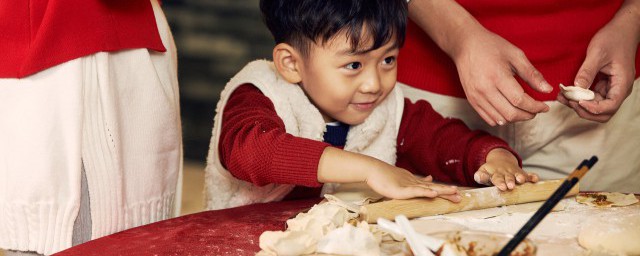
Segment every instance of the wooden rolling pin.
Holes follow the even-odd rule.
[[[516,186],[513,190],[502,192],[496,187],[489,187],[476,189],[462,190],[460,192],[462,199],[460,203],[454,203],[445,199],[439,198],[425,198],[402,200],[391,200],[365,205],[360,208],[360,219],[372,223],[376,223],[377,219],[381,217],[392,220],[398,215],[402,214],[409,218],[421,217],[442,214],[488,208],[500,206],[542,201],[546,200],[560,185],[565,179],[559,180],[554,180],[540,181],[536,183],[527,183]],[[576,195],[579,191],[577,183],[569,192],[566,197]]]

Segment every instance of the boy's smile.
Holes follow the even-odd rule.
[[[386,97],[395,86],[397,70],[396,61],[398,53],[398,47],[393,40],[377,49],[365,52],[360,49],[369,49],[372,40],[366,40],[354,51],[349,40],[344,33],[340,33],[324,44],[311,44],[309,54],[299,63],[298,70],[301,80],[300,85],[311,101],[321,112],[326,122],[339,121],[351,125],[361,124]]]

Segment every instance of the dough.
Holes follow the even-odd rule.
[[[631,215],[621,216],[605,219],[595,216],[587,221],[582,228],[578,236],[579,244],[585,248],[593,251],[600,252],[611,253],[619,255],[640,255],[640,213]]]
[[[318,241],[323,241],[333,236],[328,234],[337,229],[335,228],[341,227],[351,220],[356,218],[357,214],[348,211],[344,208],[338,205],[331,203],[323,203],[314,205],[307,213],[299,213],[295,218],[287,220],[287,231],[266,231],[261,235],[259,240],[261,250],[260,255],[295,255],[308,254],[316,252]],[[359,233],[365,232],[376,241],[375,248],[379,250],[380,239],[370,232],[368,225],[362,228],[355,234],[351,231],[340,231],[348,233],[345,236],[361,237],[365,235]]]
[[[326,203],[314,205],[307,213],[300,213],[293,219],[286,220],[287,230],[292,231],[299,231],[304,232],[316,239],[320,239],[330,231],[342,225],[349,220],[357,217],[357,215],[349,212],[344,208],[334,204]]]
[[[595,95],[593,91],[576,86],[565,86],[562,84],[560,84],[561,91],[565,97],[571,100],[575,101],[588,100],[586,101],[595,99]]]
[[[523,213],[534,213],[541,207],[544,202],[533,202],[529,203],[510,205],[489,208],[476,210],[467,211],[451,213],[441,215],[437,215],[431,218],[445,217],[450,218],[475,219],[487,219],[506,214]],[[564,201],[560,201],[552,210],[552,212],[555,212],[564,210],[566,206]],[[427,219],[431,217],[423,217]]]
[[[374,202],[380,201],[384,197],[374,191],[365,183],[346,183],[336,187],[332,195],[337,198],[343,201],[360,206]]]
[[[596,193],[581,193],[576,196],[576,201],[580,203],[592,206],[599,207],[624,206],[632,205],[639,201],[634,194],[624,194],[616,192],[598,192]]]
[[[266,231],[259,237],[259,245],[262,250],[263,254],[270,255],[300,255],[313,253],[316,249],[317,242],[312,236],[300,231]]]
[[[365,222],[361,222],[355,227],[347,223],[341,227],[333,230],[328,234],[318,241],[317,252],[320,253],[346,255],[369,255],[373,256],[380,255],[380,238],[375,236],[371,231],[369,225]]]

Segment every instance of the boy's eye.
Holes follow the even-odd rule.
[[[350,69],[356,70],[360,68],[363,65],[359,62],[354,62],[347,64],[345,67],[345,68]]]
[[[384,59],[383,62],[385,64],[391,64],[396,61],[394,60],[397,58],[393,57],[388,57]]]

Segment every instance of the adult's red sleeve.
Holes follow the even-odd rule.
[[[259,186],[273,183],[280,184],[292,184],[310,187],[318,187],[323,185],[317,181],[317,171],[319,160],[324,150],[330,144],[303,138],[297,137],[287,133],[282,119],[277,115],[273,103],[258,89],[252,85],[248,84],[239,87],[231,95],[224,109],[219,144],[219,156],[223,165],[236,178],[250,182]]]
[[[434,110],[428,102],[422,100],[412,103],[405,98],[405,106],[398,136],[397,165],[414,173],[424,175],[432,175],[435,181],[450,183],[466,186],[480,186],[473,179],[474,174],[485,161],[487,155],[493,148],[504,148],[510,151],[520,160],[519,156],[510,148],[506,142],[483,131],[471,131],[461,120],[443,117]]]

